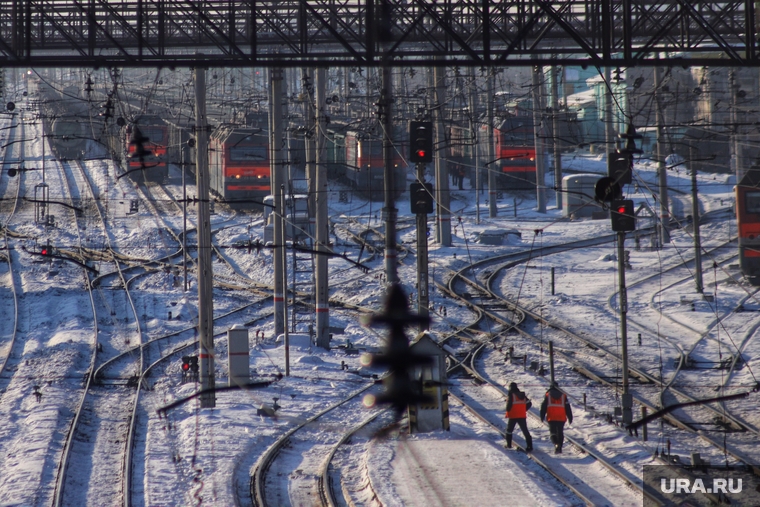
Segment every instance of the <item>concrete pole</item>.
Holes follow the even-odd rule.
[[[326,99],[326,72],[324,68],[317,68],[316,73],[316,127],[315,131],[316,151],[316,199],[316,225],[315,232],[316,250],[324,252],[329,252],[328,198],[327,163],[325,140],[326,136],[326,113],[325,109]],[[330,349],[329,322],[329,302],[328,255],[316,255],[316,342],[318,346],[326,349]]]
[[[553,342],[549,340],[549,349],[550,371],[550,380],[551,384],[555,384],[555,376],[554,357]]]
[[[206,100],[205,69],[199,67],[194,69],[196,128],[196,180],[198,195],[197,216],[198,254],[198,290],[199,294],[198,329],[200,378],[201,390],[213,390],[215,386],[214,370],[213,311],[213,265],[211,259],[211,237],[209,199],[210,180],[208,166],[208,138],[206,112]],[[202,408],[211,408],[215,406],[215,393],[210,391],[200,396],[200,403]]]
[[[562,210],[562,196],[561,192],[562,178],[561,141],[559,135],[559,93],[558,78],[560,74],[560,69],[556,65],[551,67],[552,77],[551,85],[552,89],[552,129],[553,133],[552,140],[554,163],[554,179],[556,206],[558,210]]]
[[[428,317],[429,313],[428,258],[427,213],[421,213],[416,215],[417,237],[417,277],[418,299],[418,313],[420,317]],[[419,163],[416,165],[417,173],[417,178],[420,183],[425,183],[425,163]],[[420,322],[420,332],[429,329],[429,322]]]
[[[729,87],[730,105],[729,120],[731,124],[731,134],[729,143],[731,158],[731,170],[736,176],[736,182],[740,181],[744,171],[742,162],[739,130],[738,121],[739,123],[738,104],[738,90],[739,86],[737,82],[736,73],[736,69],[732,68],[729,71]]]
[[[629,392],[628,363],[627,328],[627,293],[625,275],[624,248],[625,236],[625,232],[617,232],[618,252],[619,297],[620,317],[620,325],[622,348],[622,381],[623,385],[622,408],[623,424],[629,424],[632,422],[632,397]]]
[[[316,136],[317,136],[313,106],[314,98],[309,92],[306,86],[302,86],[303,91],[307,96],[307,101],[304,108],[304,124],[308,134],[304,137],[305,161],[305,169],[308,186],[308,206],[310,225],[310,230],[315,231],[316,221],[316,167],[315,163],[316,157]],[[312,87],[314,84],[313,77],[313,73],[311,69],[303,69],[304,85],[308,82]]]
[[[493,70],[489,68],[487,78],[487,119],[488,123],[487,134],[488,136],[486,144],[488,148],[488,161],[486,167],[488,178],[489,214],[489,218],[494,218],[498,215],[497,202],[497,184],[498,168],[501,162],[496,160],[494,138],[494,79]]]
[[[271,149],[270,160],[270,187],[273,195],[276,196],[279,189],[284,183],[282,156],[282,101],[283,95],[282,91],[283,79],[282,69],[272,68],[270,72],[270,119],[270,145]],[[274,327],[275,337],[283,333],[285,325],[284,316],[284,305],[285,283],[282,249],[286,246],[279,241],[283,236],[281,220],[275,218],[273,226],[273,234],[276,246],[273,252],[274,292]],[[275,210],[277,214],[285,215],[285,210],[278,204]],[[275,202],[279,201],[275,197]]]
[[[398,211],[395,207],[395,179],[393,157],[393,150],[392,93],[391,66],[386,64],[381,68],[382,86],[380,99],[382,115],[384,174],[384,197],[383,218],[385,222],[385,260],[386,282],[391,286],[399,281],[397,273],[396,230],[397,215]]]
[[[451,235],[451,221],[448,167],[446,162],[448,145],[446,141],[446,129],[444,121],[444,112],[446,97],[445,68],[436,66],[434,70],[435,92],[434,116],[435,126],[435,159],[437,215],[436,239],[441,246],[451,246],[452,242]]]
[[[281,237],[275,239],[275,243],[280,243],[285,246],[287,241],[286,226],[286,208],[287,210],[285,185],[281,184],[278,189],[271,189],[278,192],[272,196],[279,202],[278,207],[282,211],[279,215],[278,220],[281,224]],[[288,318],[288,313],[287,286],[284,284],[283,313],[283,325],[285,368],[285,376],[290,376],[290,364],[289,335],[287,322]],[[279,249],[281,253],[283,270],[283,280],[287,279],[287,249],[284,247]],[[295,289],[293,292],[295,298]]]
[[[689,148],[689,163],[691,167],[692,207],[693,231],[695,252],[696,292],[703,293],[702,265],[701,252],[700,227],[699,204],[698,197],[696,172],[696,163],[694,160],[694,147],[690,143]]]
[[[605,67],[605,82],[609,85],[609,89],[605,90],[604,95],[604,120],[605,142],[605,154],[616,150],[617,146],[616,141],[614,124],[612,110],[613,112],[612,105],[611,68]]]
[[[475,177],[476,211],[476,223],[480,224],[480,205],[481,177],[479,163],[479,129],[477,111],[477,88],[475,82],[475,69],[470,67],[468,76],[470,83],[469,98],[470,120],[471,138],[473,143],[471,152],[474,165]]]
[[[660,68],[655,66],[654,73],[654,91],[656,102],[656,106],[655,110],[656,116],[657,142],[658,178],[661,222],[660,226],[660,239],[662,245],[670,243],[669,224],[670,219],[668,199],[667,182],[667,176],[665,160],[666,155],[664,130],[662,126],[664,121],[661,104],[660,77]]]
[[[542,134],[542,75],[542,68],[538,66],[534,66],[532,74],[532,88],[535,149],[536,176],[537,210],[540,213],[546,213],[545,170],[544,143],[541,138]]]

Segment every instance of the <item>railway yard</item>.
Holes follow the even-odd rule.
[[[194,176],[171,164],[164,182],[128,179],[109,157],[60,158],[51,149],[34,105],[28,101],[15,115],[0,119],[3,164],[19,167],[17,175],[0,179],[0,224],[0,505],[83,505],[166,506],[203,505],[504,505],[504,495],[516,495],[530,505],[668,505],[664,498],[641,484],[644,465],[690,463],[695,454],[711,465],[753,466],[760,460],[756,349],[760,353],[760,299],[740,273],[731,177],[699,173],[704,292],[695,291],[693,225],[677,213],[669,244],[655,245],[651,220],[641,218],[627,241],[628,354],[634,422],[666,406],[745,392],[744,399],[680,407],[647,424],[647,432],[626,430],[617,411],[622,393],[622,351],[615,237],[607,220],[562,218],[559,209],[537,214],[533,193],[506,194],[498,203],[499,217],[476,214],[476,194],[470,187],[451,191],[452,247],[430,243],[431,336],[446,352],[450,431],[408,434],[408,419],[382,405],[366,408],[365,395],[381,395],[384,369],[362,364],[362,357],[385,347],[386,329],[362,326],[362,317],[382,311],[384,295],[382,204],[368,200],[340,182],[330,183],[330,233],[337,256],[329,263],[331,350],[313,347],[298,334],[291,336],[287,377],[284,346],[273,335],[272,249],[265,248],[262,211],[234,208],[217,198],[212,217],[214,326],[217,386],[227,386],[227,330],[237,323],[249,329],[251,386],[241,390],[218,390],[215,409],[199,408],[196,383],[182,371],[183,357],[197,354],[197,306],[195,210],[191,203],[185,222],[182,207],[195,193]],[[555,455],[537,409],[549,384],[551,342],[556,380],[569,398],[576,418],[566,430],[568,444],[563,454]],[[516,381],[534,402],[527,418],[536,449],[529,454],[518,431],[514,449],[504,449],[506,386]],[[406,195],[398,200],[398,269],[404,292],[414,301],[417,233]],[[630,198],[655,208],[646,187],[655,180],[655,164],[640,160],[634,169],[641,188]],[[606,163],[596,154],[575,152],[564,164],[584,173],[606,173]],[[688,208],[689,174],[673,172],[668,182],[680,207]],[[494,230],[505,231],[502,245],[479,243],[478,237]],[[291,301],[295,330],[304,333],[298,310],[300,293]],[[290,277],[306,277],[294,255],[289,255]],[[709,505],[713,497],[696,495],[695,504]],[[92,142],[81,149],[93,154],[99,149]]]

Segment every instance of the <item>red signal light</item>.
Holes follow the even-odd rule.
[[[45,256],[48,255],[48,250],[47,248],[43,248],[41,251],[41,255]]]
[[[182,367],[183,371],[189,371],[190,367],[191,366],[187,363],[183,363]]]
[[[619,206],[617,212],[621,214],[625,214],[626,212],[626,207],[624,206]]]
[[[427,155],[426,154],[425,150],[420,150],[422,149],[416,151],[417,155],[419,158],[423,158]]]

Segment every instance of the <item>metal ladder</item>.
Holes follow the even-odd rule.
[[[291,328],[293,333],[308,333],[311,339],[315,339],[315,328],[316,322],[315,303],[316,286],[314,254],[292,249],[291,290],[294,295],[294,303],[291,308]],[[305,231],[300,231],[294,227],[290,230],[294,231],[294,240],[307,249],[314,250],[314,230],[313,223],[314,211],[309,205],[308,209],[309,223],[299,225]],[[286,213],[289,226],[297,222],[296,218],[295,199],[291,199]],[[306,193],[306,191],[301,192],[296,180],[291,180],[291,195],[298,193]],[[295,297],[298,297],[300,304],[295,304]],[[300,298],[297,294],[301,294]]]

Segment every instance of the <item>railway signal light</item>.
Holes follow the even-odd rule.
[[[433,161],[433,135],[432,122],[426,121],[411,121],[409,130],[410,136],[410,161],[416,163],[428,163]]]
[[[628,153],[610,152],[608,155],[608,175],[613,181],[621,186],[623,185],[632,183],[632,175],[633,153]]]
[[[415,182],[410,185],[410,203],[411,213],[416,214],[432,214],[434,210],[433,201],[433,185],[429,183],[423,183]]]
[[[632,200],[617,200],[612,202],[611,207],[611,220],[612,230],[618,232],[626,232],[635,230],[635,224],[634,205]]]
[[[191,358],[190,356],[183,356],[182,359],[182,365],[181,367],[183,375],[185,375],[189,372],[191,368],[190,364]]]
[[[594,187],[596,201],[601,202],[611,202],[620,199],[622,196],[621,186],[610,177],[603,177],[598,180]]]

